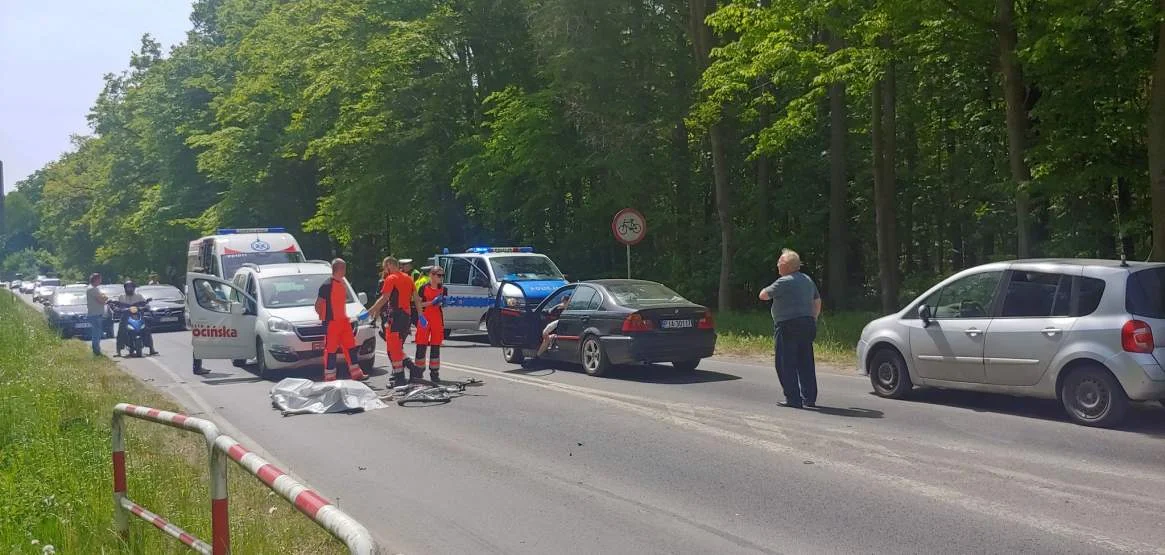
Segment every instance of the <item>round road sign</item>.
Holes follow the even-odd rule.
[[[641,213],[634,209],[628,208],[618,212],[612,222],[612,230],[617,240],[621,243],[627,245],[634,245],[642,241],[645,236],[647,229],[645,218]]]

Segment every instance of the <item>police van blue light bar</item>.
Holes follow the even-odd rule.
[[[285,233],[287,228],[279,227],[271,227],[269,228],[226,228],[217,230],[216,234],[221,235],[240,234],[263,233]]]
[[[478,254],[495,253],[531,253],[535,252],[533,247],[525,246],[527,247],[472,247],[465,252]]]

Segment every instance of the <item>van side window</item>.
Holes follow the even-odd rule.
[[[1070,314],[1072,278],[1067,275],[1050,273],[1019,271],[1013,271],[1007,286],[1000,316],[1004,318],[1033,318],[1066,316]]]
[[[446,278],[445,283],[448,285],[470,285],[471,266],[467,259],[455,257],[447,259],[446,270]]]
[[[1105,289],[1106,282],[1100,279],[1081,276],[1077,278],[1078,285],[1077,306],[1073,316],[1086,316],[1093,313],[1098,307]]]
[[[933,319],[989,318],[996,289],[1003,274],[999,271],[993,271],[966,276],[947,285],[927,299],[926,304],[932,307]]]

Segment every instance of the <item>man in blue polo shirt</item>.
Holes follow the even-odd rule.
[[[759,300],[772,301],[771,312],[774,322],[775,365],[786,400],[779,405],[794,408],[816,407],[817,388],[813,350],[813,342],[816,336],[816,323],[821,311],[822,302],[817,287],[811,278],[800,272],[801,260],[797,253],[788,249],[783,249],[777,264],[779,278],[759,293]]]

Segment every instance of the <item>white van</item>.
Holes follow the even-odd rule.
[[[265,265],[284,263],[301,263],[307,261],[296,239],[283,228],[248,228],[246,229],[218,229],[215,235],[200,238],[189,243],[187,273],[209,274],[224,280],[230,280],[238,269],[245,264]]]

